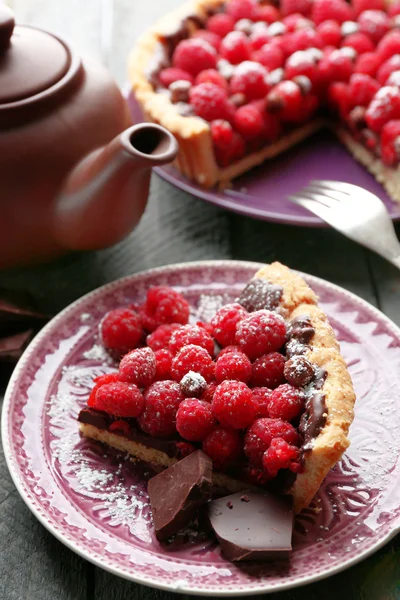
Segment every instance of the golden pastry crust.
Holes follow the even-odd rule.
[[[166,127],[179,141],[179,153],[174,165],[185,175],[205,187],[214,187],[217,183],[222,187],[227,186],[233,179],[265,161],[278,155],[305,139],[325,125],[323,119],[316,119],[295,129],[275,142],[256,152],[250,154],[225,168],[220,168],[216,162],[209,123],[196,116],[189,117],[181,115],[176,104],[171,103],[167,95],[155,92],[150,81],[150,75],[155,61],[162,51],[165,37],[176,31],[177,25],[186,20],[189,29],[195,29],[196,25],[190,21],[190,17],[195,15],[204,20],[209,9],[218,8],[225,0],[192,0],[162,18],[148,31],[140,37],[129,58],[128,72],[133,91],[146,119]]]
[[[340,459],[343,453],[349,445],[347,435],[354,416],[353,409],[355,401],[355,395],[350,375],[340,351],[338,342],[325,314],[317,304],[317,297],[302,278],[280,263],[276,262],[263,268],[255,275],[270,282],[279,284],[283,289],[282,304],[287,312],[286,318],[291,319],[301,316],[309,317],[315,333],[305,354],[311,363],[325,370],[327,375],[323,385],[319,391],[324,395],[327,412],[326,424],[313,442],[311,450],[307,450],[304,455],[304,472],[298,475],[290,492],[293,497],[295,513],[299,512],[309,504],[329,471]]]
[[[350,376],[340,352],[338,342],[325,314],[317,304],[317,297],[301,276],[278,262],[274,262],[258,271],[255,276],[281,286],[283,290],[281,306],[288,320],[304,315],[309,318],[315,331],[305,355],[313,364],[325,370],[328,375],[319,391],[324,395],[327,412],[326,422],[319,434],[312,442],[311,448],[304,452],[304,472],[297,475],[295,482],[289,492],[293,497],[295,513],[298,513],[310,503],[326,475],[341,457],[349,444],[347,437],[348,431],[353,418],[353,410],[355,396]],[[177,461],[160,450],[149,448],[137,442],[81,422],[80,429],[83,435],[92,438],[129,453],[131,457],[155,464],[161,467],[169,467]],[[248,484],[234,479],[222,473],[214,472],[213,477],[214,485],[231,492],[235,492],[249,488]]]

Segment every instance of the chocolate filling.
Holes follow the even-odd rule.
[[[249,282],[243,290],[238,299],[238,303],[244,307],[248,312],[252,312],[260,310],[273,310],[277,308],[282,298],[283,290],[279,285],[272,284],[265,280],[260,278],[256,278]]]

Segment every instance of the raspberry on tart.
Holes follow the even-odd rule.
[[[327,472],[337,462],[348,445],[347,434],[353,415],[354,394],[349,376],[333,332],[312,291],[300,277],[278,262],[262,268],[244,289],[235,303],[228,304],[217,311],[210,324],[183,325],[164,323],[146,338],[150,346],[132,350],[121,359],[118,371],[100,376],[95,380],[85,409],[78,415],[83,435],[103,442],[160,468],[165,468],[196,450],[202,449],[213,461],[213,479],[217,487],[232,492],[254,485],[267,489],[271,487],[292,495],[296,512],[309,504]],[[186,305],[184,298],[167,288],[155,288],[148,296],[146,304],[167,298],[167,315],[175,318]],[[396,140],[400,132],[400,121],[390,121],[382,129],[382,142],[385,148],[385,160],[392,161],[397,152]],[[159,322],[162,315],[153,310]],[[218,352],[218,343],[226,346]]]
[[[399,87],[399,78],[389,82],[390,76],[399,70],[400,40],[398,3],[381,0],[280,0],[270,3],[253,0],[192,0],[161,20],[139,40],[132,53],[129,70],[133,91],[147,119],[166,126],[180,141],[180,152],[175,164],[183,174],[205,187],[230,185],[231,180],[266,160],[275,157],[323,127],[331,128],[354,156],[384,185],[392,198],[400,202],[400,162],[398,158],[389,163],[382,158],[383,153],[379,133],[386,122],[398,118],[397,111],[383,108],[382,97],[388,97],[388,105],[396,104],[388,87]],[[338,84],[349,84],[355,74],[367,75],[373,80],[358,79],[357,94],[347,107],[343,101],[345,95],[352,96],[352,90],[342,87],[340,94],[332,93]],[[366,119],[361,122],[359,107],[366,107]],[[148,330],[152,323],[143,321],[143,327]]]

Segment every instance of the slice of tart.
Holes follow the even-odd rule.
[[[331,127],[354,156],[382,182],[394,200],[400,201],[400,178],[398,166],[400,154],[400,55],[399,2],[381,0],[377,2],[308,0],[299,4],[290,0],[267,1],[247,0],[192,0],[163,18],[140,38],[132,52],[129,63],[129,76],[133,91],[146,119],[164,125],[177,137],[181,148],[175,165],[181,172],[203,186],[226,185],[234,178],[266,160],[278,155],[325,126]]]
[[[106,316],[102,324],[103,342],[113,352],[138,345],[143,338],[139,330],[144,325],[148,332],[146,346],[131,350],[122,357],[118,371],[97,379],[86,407],[78,414],[82,435],[128,453],[133,460],[140,459],[160,469],[167,467],[200,448],[213,460],[213,483],[218,490],[236,492],[252,486],[292,495],[296,513],[308,506],[329,470],[336,464],[349,444],[347,434],[353,418],[354,390],[336,338],[325,314],[318,306],[315,294],[300,276],[278,262],[262,268],[245,288],[236,302],[220,307],[210,323],[187,324],[189,312],[187,302],[176,292],[167,288],[150,288],[144,305],[139,308],[140,318],[132,308],[117,309]]]

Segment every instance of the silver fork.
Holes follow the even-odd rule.
[[[289,197],[290,200],[314,213],[344,235],[372,250],[386,259],[400,269],[400,244],[395,232],[393,224],[385,205],[376,195],[358,186],[348,183],[333,181],[316,181],[310,181],[310,185],[299,192]]]

